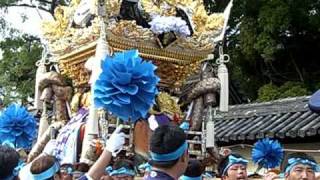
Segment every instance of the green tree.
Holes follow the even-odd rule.
[[[0,48],[2,51],[2,58],[0,61],[0,85],[4,99],[4,103],[6,104],[10,102],[19,100],[26,103],[28,97],[33,97],[34,93],[35,79],[36,67],[35,65],[36,61],[40,59],[42,48],[39,39],[28,35],[24,35],[20,37],[8,38],[0,42]]]
[[[225,42],[226,49],[231,56],[231,63],[229,64],[232,80],[240,82],[240,86],[250,99],[271,100],[265,97],[267,92],[264,88],[263,93],[258,94],[260,88],[271,83],[277,86],[281,86],[287,82],[295,82],[289,87],[298,89],[302,88],[307,89],[295,94],[293,90],[282,95],[273,98],[279,98],[300,94],[303,92],[307,94],[314,90],[315,86],[319,84],[320,66],[318,55],[320,47],[320,1],[318,0],[251,0],[234,0],[234,3],[229,23],[230,27]],[[268,97],[272,97],[271,93]],[[274,94],[274,91],[269,92]]]
[[[1,95],[4,99],[4,103],[6,104],[19,101],[23,103],[27,101],[28,97],[34,98],[34,93],[36,66],[35,64],[41,57],[42,46],[39,38],[30,35],[24,34],[18,30],[13,28],[3,17],[0,17],[0,54],[1,52],[0,61],[0,91]],[[54,9],[60,4],[64,5],[70,2],[66,0],[38,0],[34,1],[12,0],[0,0],[0,10],[3,14],[8,13],[9,8],[14,8],[21,7],[33,9],[38,9],[38,11],[42,11],[50,13],[53,17]],[[33,18],[31,17],[23,17],[26,18]],[[23,13],[21,16],[25,16]]]
[[[291,82],[289,81],[279,87],[271,83],[265,85],[259,88],[258,93],[258,98],[257,100],[261,102],[262,101],[271,101],[277,99],[290,97],[301,96],[305,95],[309,93],[307,89],[308,88],[305,88],[303,83],[297,82]]]

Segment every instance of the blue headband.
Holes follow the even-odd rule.
[[[11,142],[7,140],[3,141],[2,145],[5,146],[11,147],[11,148],[15,149],[15,145]]]
[[[25,165],[25,163],[21,160],[19,160],[18,164],[13,170],[13,171],[11,175],[3,179],[6,180],[12,180],[16,177],[17,177],[20,171]]]
[[[160,154],[152,152],[150,152],[151,158],[154,161],[170,161],[175,160],[181,157],[185,152],[188,148],[188,144],[189,143],[185,142],[175,151],[167,154]]]
[[[285,173],[289,173],[294,166],[298,164],[301,164],[308,165],[316,172],[320,172],[320,168],[318,164],[312,161],[307,159],[297,158],[291,158],[289,159],[288,160],[288,165],[285,170]]]
[[[227,171],[232,165],[236,164],[240,164],[247,165],[248,161],[248,160],[245,159],[240,157],[241,158],[238,158],[232,155],[229,155],[228,159],[228,163],[226,167],[224,169],[222,173],[222,175],[225,175]]]
[[[31,174],[31,176],[35,179],[47,179],[53,177],[56,173],[57,172],[59,171],[60,165],[56,162],[55,162],[52,167],[51,167],[45,171],[39,174]]]
[[[107,166],[105,170],[106,173],[110,174],[111,173],[113,169],[112,170],[112,166]]]
[[[183,175],[184,176],[182,176],[178,179],[183,180],[202,180],[202,176],[195,177],[191,177]]]
[[[68,166],[66,167],[62,167],[60,168],[60,172],[64,172],[69,175],[72,175],[74,171],[74,169],[72,167]]]
[[[152,168],[152,167],[148,162],[146,163],[139,165],[138,169],[144,170],[145,171],[150,172]]]
[[[120,168],[115,170],[111,170],[111,172],[109,174],[110,176],[121,175],[135,176],[135,174],[134,170],[123,167]]]

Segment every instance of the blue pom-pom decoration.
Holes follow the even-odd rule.
[[[0,144],[1,144],[5,142],[9,142],[15,145],[15,148],[19,148],[30,149],[32,145],[32,142],[35,137],[36,133],[36,122],[33,116],[29,114],[29,113],[26,108],[16,104],[11,104],[1,113],[0,118]]]
[[[320,90],[319,90],[315,92],[310,98],[308,103],[310,110],[316,113],[320,114]]]
[[[267,138],[260,140],[254,144],[254,146],[252,152],[252,158],[253,162],[264,168],[268,168],[266,169],[278,167],[283,159],[284,153],[283,149],[280,143],[276,140],[272,140],[268,138]]]
[[[158,76],[154,73],[157,67],[150,62],[142,59],[137,50],[130,50],[119,53],[115,53],[114,56],[106,56],[101,65],[102,72],[96,82],[93,88],[94,90],[94,103],[97,108],[104,108],[111,112],[120,118],[125,121],[130,121],[134,122],[140,118],[145,118],[149,109],[150,109],[155,102],[155,96],[158,94],[157,85],[160,80]]]

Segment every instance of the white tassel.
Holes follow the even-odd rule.
[[[37,67],[38,65],[36,73],[35,88],[34,104],[34,108],[40,110],[42,109],[42,104],[40,100],[41,93],[39,91],[39,82],[41,78],[46,72],[46,67],[44,62],[42,61],[44,60],[41,60],[36,63]]]
[[[208,113],[208,117],[206,125],[206,148],[214,148],[215,146],[215,134],[214,125],[215,127],[212,114],[212,108],[213,107],[209,106],[208,111],[209,111]]]
[[[228,70],[225,64],[220,64],[218,67],[218,77],[220,81],[220,103],[219,107],[220,111],[225,112],[229,111],[228,110],[229,98],[229,85]]]
[[[226,54],[223,54],[223,50],[222,47],[219,47],[219,52],[220,56],[218,60],[217,59],[217,64],[219,64],[218,69],[218,77],[220,81],[220,99],[219,110],[223,112],[227,112],[228,111],[229,97],[229,81],[228,70],[225,64],[225,63],[229,62],[230,57]]]

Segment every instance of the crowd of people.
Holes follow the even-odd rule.
[[[102,153],[96,162],[90,168],[88,165],[79,163],[75,165],[69,164],[60,165],[54,156],[44,153],[30,163],[26,164],[21,159],[18,152],[12,147],[5,145],[0,145],[0,180],[48,180],[52,179],[57,180],[69,180],[73,179],[86,180],[106,179],[119,180],[133,180],[137,175],[137,171],[132,161],[125,159],[119,159],[111,164],[113,157],[117,156],[125,143],[125,134],[121,131],[121,127],[118,127],[109,138]],[[187,138],[183,130],[176,126],[168,125],[164,126],[159,126],[154,132],[150,140],[150,158],[143,178],[146,180],[199,180],[204,179],[204,168],[199,160],[189,159]],[[320,171],[319,166],[313,157],[304,153],[293,153],[283,160],[283,168],[282,173],[275,173],[275,171],[267,171],[262,179],[269,180],[277,179],[296,180],[316,180],[316,172]],[[248,160],[238,154],[232,152],[221,159],[217,166],[218,177],[224,180],[244,180],[248,179],[247,166]]]

